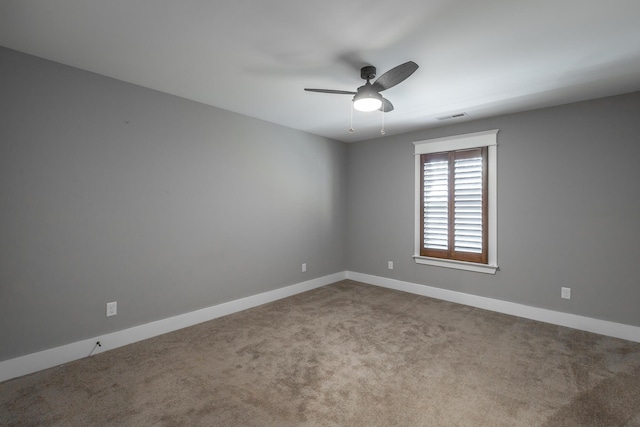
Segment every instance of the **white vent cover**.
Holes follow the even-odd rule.
[[[440,121],[445,120],[455,119],[468,116],[469,115],[465,112],[460,112],[462,113],[458,113],[450,115],[438,117],[436,119]]]

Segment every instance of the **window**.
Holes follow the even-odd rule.
[[[487,264],[487,255],[486,198],[487,194],[486,173],[486,147],[483,148],[421,155],[421,193],[423,197],[421,217],[421,229],[422,235],[420,255]]]
[[[424,141],[415,142],[416,166],[416,239],[414,260],[419,263],[494,274],[497,268],[496,173],[496,140],[497,130]]]

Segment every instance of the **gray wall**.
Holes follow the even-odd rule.
[[[597,318],[640,326],[640,225],[640,120],[640,93],[512,115],[346,145],[0,48],[0,361],[225,302],[348,269],[354,271]],[[498,166],[499,270],[495,276],[414,264],[413,259],[414,188],[413,141],[498,128]],[[118,300],[119,316],[105,319],[105,302]],[[559,299],[560,286],[572,287],[572,300]],[[299,271],[302,262],[308,262],[308,273]],[[387,260],[395,261],[395,270],[387,270]]]
[[[353,271],[596,318],[640,326],[640,135],[640,92],[626,95],[465,123],[397,136],[350,144],[348,148],[348,173],[347,268]],[[498,136],[498,258],[500,269],[495,276],[415,264],[412,258],[414,241],[414,174],[413,141],[486,130],[500,128]],[[560,287],[572,287],[572,300],[560,299]],[[387,260],[395,261],[394,270],[387,270]]]
[[[225,302],[345,270],[344,242],[346,215],[346,146],[341,143],[296,131],[1,48],[0,49],[0,355],[0,361]],[[118,301],[118,316],[105,319],[105,302]],[[301,263],[308,263],[308,273],[301,273]]]

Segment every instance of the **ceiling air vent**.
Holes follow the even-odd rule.
[[[458,113],[450,115],[438,117],[436,119],[440,121],[446,120],[455,119],[468,116],[468,114],[464,112],[460,112],[462,113]]]

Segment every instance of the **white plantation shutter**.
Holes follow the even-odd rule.
[[[422,244],[421,255],[426,256],[477,262],[486,262],[486,149],[480,148],[433,154],[426,154],[421,156],[422,172],[421,182],[422,194]]]
[[[472,150],[464,152],[456,153],[454,164],[454,250],[463,252],[482,253],[483,247],[483,162],[481,150]]]
[[[424,223],[423,232],[423,244],[425,248],[447,250],[448,248],[449,235],[448,231],[449,227],[449,186],[448,182],[449,172],[449,163],[448,156],[439,158],[435,156],[429,161],[423,163],[424,172],[423,199],[424,206],[423,213],[423,219]]]

